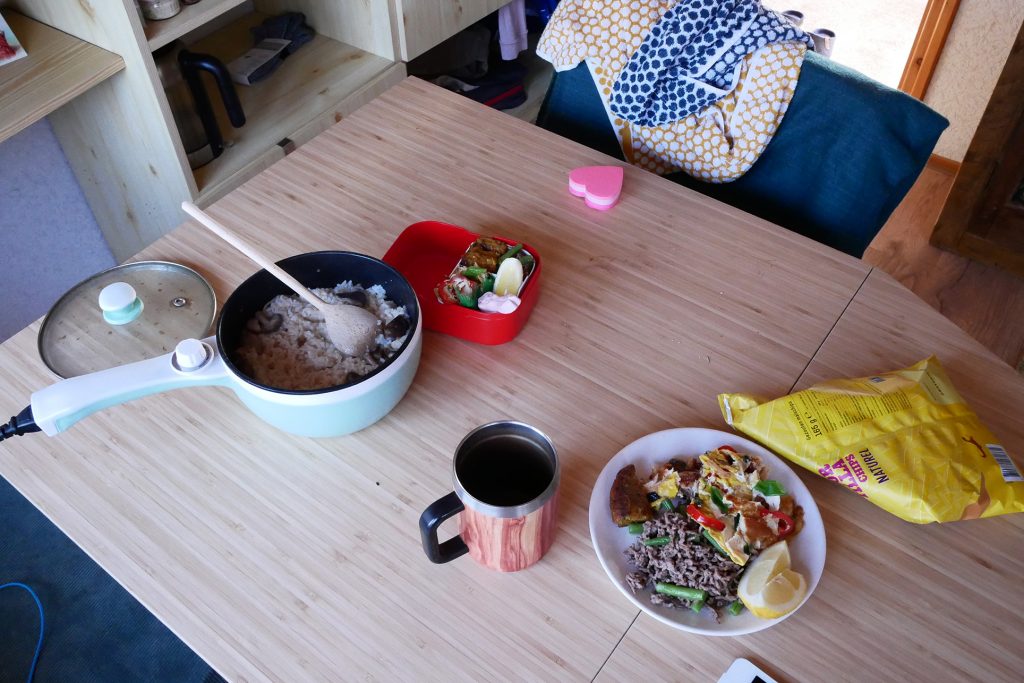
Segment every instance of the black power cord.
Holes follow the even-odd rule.
[[[28,433],[40,431],[40,427],[35,423],[31,407],[30,405],[24,409],[16,416],[12,416],[8,424],[0,424],[0,441],[15,436],[19,436]]]

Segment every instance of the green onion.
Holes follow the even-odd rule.
[[[705,600],[700,599],[692,602],[691,607],[690,607],[692,611],[699,614],[705,604]]]
[[[509,249],[499,258],[497,262],[500,265],[504,261],[517,253],[523,249],[523,244],[519,243]]]
[[[643,532],[643,523],[630,523],[628,526],[629,533],[633,535],[637,535]]]
[[[655,591],[662,594],[681,599],[694,601],[698,600],[702,602],[707,599],[707,592],[703,590],[680,586],[675,584],[663,582],[657,582],[655,585]]]
[[[487,272],[486,268],[475,266],[467,267],[462,273],[465,277],[475,279],[479,278],[482,275]]]
[[[744,609],[744,605],[740,600],[736,600],[727,607],[727,611],[734,616],[738,615]]]
[[[672,539],[668,536],[654,537],[656,538],[647,539],[643,541],[644,545],[651,547],[656,547],[663,546],[669,543]]]
[[[660,504],[660,509],[663,511],[674,511],[675,509],[671,501],[667,499],[663,499]]]
[[[729,506],[726,502],[722,493],[717,487],[711,486],[710,489],[710,496],[713,502],[719,509],[723,513],[727,513],[729,510]]]
[[[780,483],[774,480],[761,480],[753,488],[753,490],[765,496],[779,496],[786,495],[786,492]]]
[[[702,534],[707,541],[711,544],[714,549],[723,555],[728,556],[726,552],[722,547],[710,534],[707,529],[702,529]]]

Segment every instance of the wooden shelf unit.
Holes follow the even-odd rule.
[[[50,69],[50,76],[61,74],[76,82],[64,96],[50,82],[40,82],[39,103],[26,107],[37,118],[58,107],[48,118],[115,257],[122,262],[184,221],[180,206],[184,199],[208,205],[405,77],[403,59],[410,59],[496,9],[508,0],[275,0],[203,0],[165,21],[143,22],[133,0],[72,1],[68,0],[0,0],[4,6],[80,39],[74,45],[53,50],[59,67]],[[222,118],[221,130],[230,145],[219,158],[195,172],[190,167],[152,53],[178,39],[196,51],[206,51],[229,63],[253,45],[247,29],[263,16],[300,11],[319,35],[286,60],[274,74],[255,86],[237,86],[248,122],[236,131]],[[95,56],[82,41],[120,56],[120,61],[89,70]],[[24,118],[0,109],[0,131],[17,130]],[[80,90],[123,68],[122,74],[84,93]],[[0,68],[0,83],[13,71],[18,63]],[[208,84],[215,111],[223,110]]]
[[[405,65],[397,60],[391,10],[393,0],[203,0],[166,21],[142,22],[132,0],[105,0],[91,3],[62,0],[0,0],[7,7],[122,56],[124,72],[104,88],[95,88],[53,114],[49,119],[96,219],[116,259],[123,261],[186,220],[179,206],[185,200],[208,205],[405,77]],[[319,35],[292,55],[268,79],[253,86],[237,86],[248,123],[237,131],[222,119],[221,130],[230,145],[219,158],[200,170],[192,171],[154,59],[154,52],[176,40],[228,62],[244,54],[254,43],[247,29],[267,17],[290,11],[303,13]],[[224,111],[212,83],[203,77],[215,111]]]
[[[5,11],[4,16],[18,40],[27,52],[27,56],[0,67],[0,142],[9,138],[91,88],[124,69],[124,62],[121,57],[68,34],[12,11]]]
[[[217,17],[238,6],[243,4],[248,0],[203,0],[194,5],[183,5],[180,13],[166,20],[154,21],[147,21],[144,28],[150,51],[154,51],[187,34],[202,27]]]
[[[214,107],[222,133],[229,146],[222,155],[194,172],[201,205],[209,203],[285,154],[285,142],[302,144],[335,122],[337,116],[349,113],[355,107],[345,108],[343,104],[367,85],[383,77],[397,83],[405,74],[394,62],[319,34],[289,57],[266,79],[250,86],[235,85],[247,119],[244,127],[233,129],[217,96],[213,95]],[[190,50],[211,54],[227,63],[241,55],[252,46],[251,28],[261,23],[268,15],[253,12],[191,45]]]

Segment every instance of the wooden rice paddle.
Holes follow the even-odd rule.
[[[376,336],[377,318],[373,314],[361,307],[349,304],[331,304],[321,300],[293,277],[278,266],[252,245],[218,222],[191,202],[184,201],[181,208],[199,223],[238,250],[277,278],[324,315],[327,336],[337,349],[346,355],[359,356],[366,352]]]

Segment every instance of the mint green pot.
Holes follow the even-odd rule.
[[[332,251],[303,254],[285,259],[278,264],[308,288],[331,287],[348,279],[365,287],[383,285],[388,299],[406,309],[410,325],[403,345],[372,373],[351,383],[317,390],[291,391],[265,386],[248,376],[233,357],[246,322],[274,296],[291,291],[263,269],[238,286],[225,303],[218,320],[216,337],[180,343],[178,349],[190,344],[191,355],[174,353],[61,381],[33,394],[31,407],[36,424],[49,436],[64,431],[79,420],[103,408],[159,392],[195,386],[216,385],[229,387],[254,414],[283,431],[310,437],[332,437],[352,433],[373,424],[389,413],[406,393],[415,377],[422,351],[422,315],[414,291],[402,275],[381,260],[351,252]],[[187,357],[200,359],[191,368],[182,363]]]

